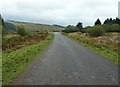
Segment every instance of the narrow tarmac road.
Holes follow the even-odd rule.
[[[22,73],[13,81],[12,85],[117,85],[118,83],[118,66],[111,62],[106,59],[98,54],[81,45],[76,42],[75,42],[64,36],[59,33],[53,33],[55,34],[55,38],[53,42],[43,55],[41,57],[34,61],[29,65],[28,66],[23,73]]]

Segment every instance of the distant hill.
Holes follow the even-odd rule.
[[[58,27],[59,27],[63,29],[66,27],[59,25],[54,24],[56,25],[52,25]]]
[[[5,24],[5,28],[10,31],[16,31],[16,28],[12,23],[4,22]]]
[[[24,22],[12,21],[8,21],[11,23],[15,26],[16,26],[16,27],[20,25],[25,26],[23,27],[27,30],[26,31],[30,32],[35,31],[47,31],[45,30],[54,31],[59,31],[63,30],[63,28],[59,26],[48,25],[44,24],[32,23],[28,22]]]
[[[1,15],[0,16],[0,29],[2,33],[2,29],[3,27],[6,32],[6,30],[9,31],[16,31],[16,27],[11,23],[5,22]]]

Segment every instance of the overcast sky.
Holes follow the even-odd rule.
[[[67,25],[72,24],[70,25],[75,25],[80,21],[82,22],[84,26],[91,25],[93,25],[97,18],[100,18],[101,21],[105,20],[107,18],[111,18],[109,17],[116,18],[118,15],[118,4],[119,0],[1,0],[0,3],[0,11],[5,20],[12,20],[23,21],[36,22],[44,24],[57,24],[66,26]]]

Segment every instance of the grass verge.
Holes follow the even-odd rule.
[[[49,34],[51,35],[48,35],[47,39],[46,39],[43,41],[37,44],[25,47],[22,48],[16,51],[14,51],[8,54],[3,54],[2,67],[2,84],[5,85],[9,85],[13,78],[15,78],[22,70],[23,72],[23,70],[33,59],[37,57],[37,55],[41,52],[47,47],[50,42],[52,42],[53,38],[53,34]]]
[[[107,48],[98,44],[97,44],[92,41],[88,41],[84,39],[73,37],[68,36],[68,35],[64,33],[62,34],[68,37],[73,40],[74,40],[79,43],[82,44],[86,47],[87,47],[97,53],[103,56],[109,60],[115,63],[116,64],[118,64],[119,60],[118,62],[118,57],[119,59],[120,55],[109,48]]]

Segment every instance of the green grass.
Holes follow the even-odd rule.
[[[25,47],[22,48],[16,51],[14,51],[8,54],[3,54],[3,64],[2,69],[3,73],[2,77],[3,75],[3,80],[2,84],[5,85],[11,84],[10,83],[14,77],[15,78],[21,71],[23,71],[26,66],[38,56],[39,53],[40,55],[40,51],[41,52],[47,47],[50,42],[52,42],[53,38],[53,36],[51,33],[47,38],[47,39],[43,41],[38,44]]]
[[[71,37],[66,34],[62,33],[65,35],[73,40],[74,40],[79,43],[84,45],[84,46],[89,48],[90,49],[103,56],[109,60],[115,63],[116,64],[118,64],[118,59],[120,55],[117,54],[119,53],[114,52],[111,48],[107,48],[101,45],[97,44],[92,41],[88,41],[84,39],[81,38]]]

